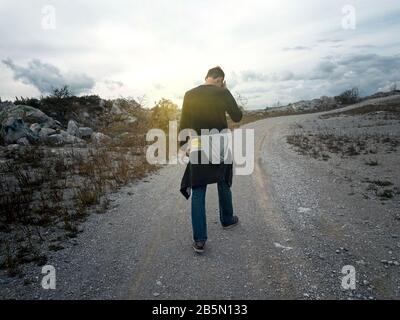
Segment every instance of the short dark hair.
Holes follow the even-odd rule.
[[[216,66],[216,67],[209,69],[207,74],[206,77],[206,78],[211,77],[215,79],[216,78],[220,77],[224,78],[225,77],[225,73],[224,72],[220,66]]]

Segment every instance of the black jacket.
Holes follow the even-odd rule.
[[[203,84],[192,89],[186,92],[184,97],[179,128],[179,132],[187,128],[194,129],[201,136],[201,129],[216,129],[220,131],[227,128],[226,111],[234,122],[239,122],[242,118],[242,112],[238,106],[234,98],[228,89],[212,85]],[[189,162],[187,166],[181,181],[180,191],[187,200],[190,196],[192,186],[197,186],[215,183],[221,181],[226,181],[231,187],[233,174],[233,165],[224,163],[216,164],[196,164]],[[180,146],[184,145],[187,141],[181,141]],[[198,151],[199,157],[201,151]]]

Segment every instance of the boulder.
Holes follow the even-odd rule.
[[[42,127],[38,134],[39,138],[40,141],[46,143],[48,139],[48,136],[52,135],[57,133],[57,131],[53,129],[44,127],[43,129]]]
[[[51,145],[58,146],[60,146],[66,144],[76,144],[80,143],[84,144],[83,140],[79,138],[69,134],[68,132],[61,130],[60,133],[51,134],[45,138],[45,141]]]
[[[54,120],[54,119],[50,122],[46,122],[42,124],[41,123],[42,128],[46,128],[57,129],[63,128],[62,127],[61,123],[57,120]]]
[[[19,138],[17,141],[17,144],[20,145],[21,145],[25,146],[30,145],[30,144],[27,138],[25,137],[21,137],[23,138]]]
[[[100,132],[95,132],[91,135],[91,139],[93,143],[98,144],[105,144],[111,142],[112,139],[108,136]]]
[[[52,134],[46,138],[46,142],[52,145],[59,146],[64,144],[64,139],[62,135],[60,134]]]
[[[119,115],[124,113],[123,112],[119,106],[116,102],[114,102],[111,109],[111,113],[115,115]]]
[[[65,144],[83,143],[85,141],[76,136],[72,135],[67,132],[63,130],[61,130],[60,133],[62,135]]]
[[[45,113],[38,109],[30,106],[22,105],[15,105],[11,104],[1,109],[0,114],[0,121],[2,122],[6,119],[11,117],[18,118],[22,118],[24,122],[28,124],[32,124],[37,123],[41,125],[45,125],[49,127],[55,127],[59,126],[59,122],[48,116]]]
[[[93,130],[91,128],[87,127],[79,127],[79,137],[82,138],[91,138],[92,133],[93,135]]]
[[[68,135],[69,134],[73,136],[78,137],[80,136],[79,129],[78,125],[77,124],[74,120],[69,120],[67,128]]]
[[[49,128],[44,127],[43,129],[42,127],[39,133],[39,136],[46,136],[57,133],[57,130]]]
[[[33,131],[28,128],[22,118],[17,118],[11,117],[6,119],[2,122],[1,135],[4,140],[7,144],[12,144],[17,142],[21,138],[25,137],[31,143],[37,143],[38,137]]]
[[[83,117],[87,119],[90,118],[90,114],[86,111],[85,110],[82,114]]]

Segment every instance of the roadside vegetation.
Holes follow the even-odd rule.
[[[28,263],[45,264],[51,252],[61,250],[66,246],[75,244],[75,239],[82,230],[81,225],[89,215],[94,213],[101,214],[106,212],[110,204],[108,195],[134,180],[140,179],[160,167],[148,163],[145,156],[148,144],[145,138],[147,131],[153,127],[163,127],[170,120],[177,119],[179,113],[176,105],[164,98],[152,108],[146,108],[132,98],[121,98],[114,100],[104,100],[95,95],[79,97],[73,96],[69,93],[68,87],[54,90],[53,94],[39,98],[17,98],[12,102],[2,102],[0,110],[2,135],[0,150],[0,266],[8,275],[23,277],[23,266]],[[38,137],[37,141],[11,142],[3,138],[8,134],[18,134],[18,131],[3,130],[10,119],[17,116],[21,118],[23,127],[14,130],[27,130]],[[82,132],[89,131],[90,135],[85,136],[70,131],[71,123],[77,125]],[[57,141],[56,145],[51,138],[56,136],[69,139]],[[46,137],[43,132],[51,132]]]

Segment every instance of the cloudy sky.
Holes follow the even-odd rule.
[[[184,92],[203,82],[205,74],[209,68],[219,65],[225,70],[228,89],[246,98],[249,109],[262,108],[273,105],[278,101],[282,104],[304,99],[336,94],[357,85],[363,95],[386,89],[393,83],[400,82],[400,0],[319,1],[311,0],[242,1],[202,0],[103,1],[97,0],[75,1],[71,0],[45,1],[0,0],[0,97],[4,100],[20,96],[39,96],[65,84],[76,94],[96,93],[105,98],[124,96],[136,97],[147,96],[146,105],[150,107],[162,97],[169,98],[180,106]]]

